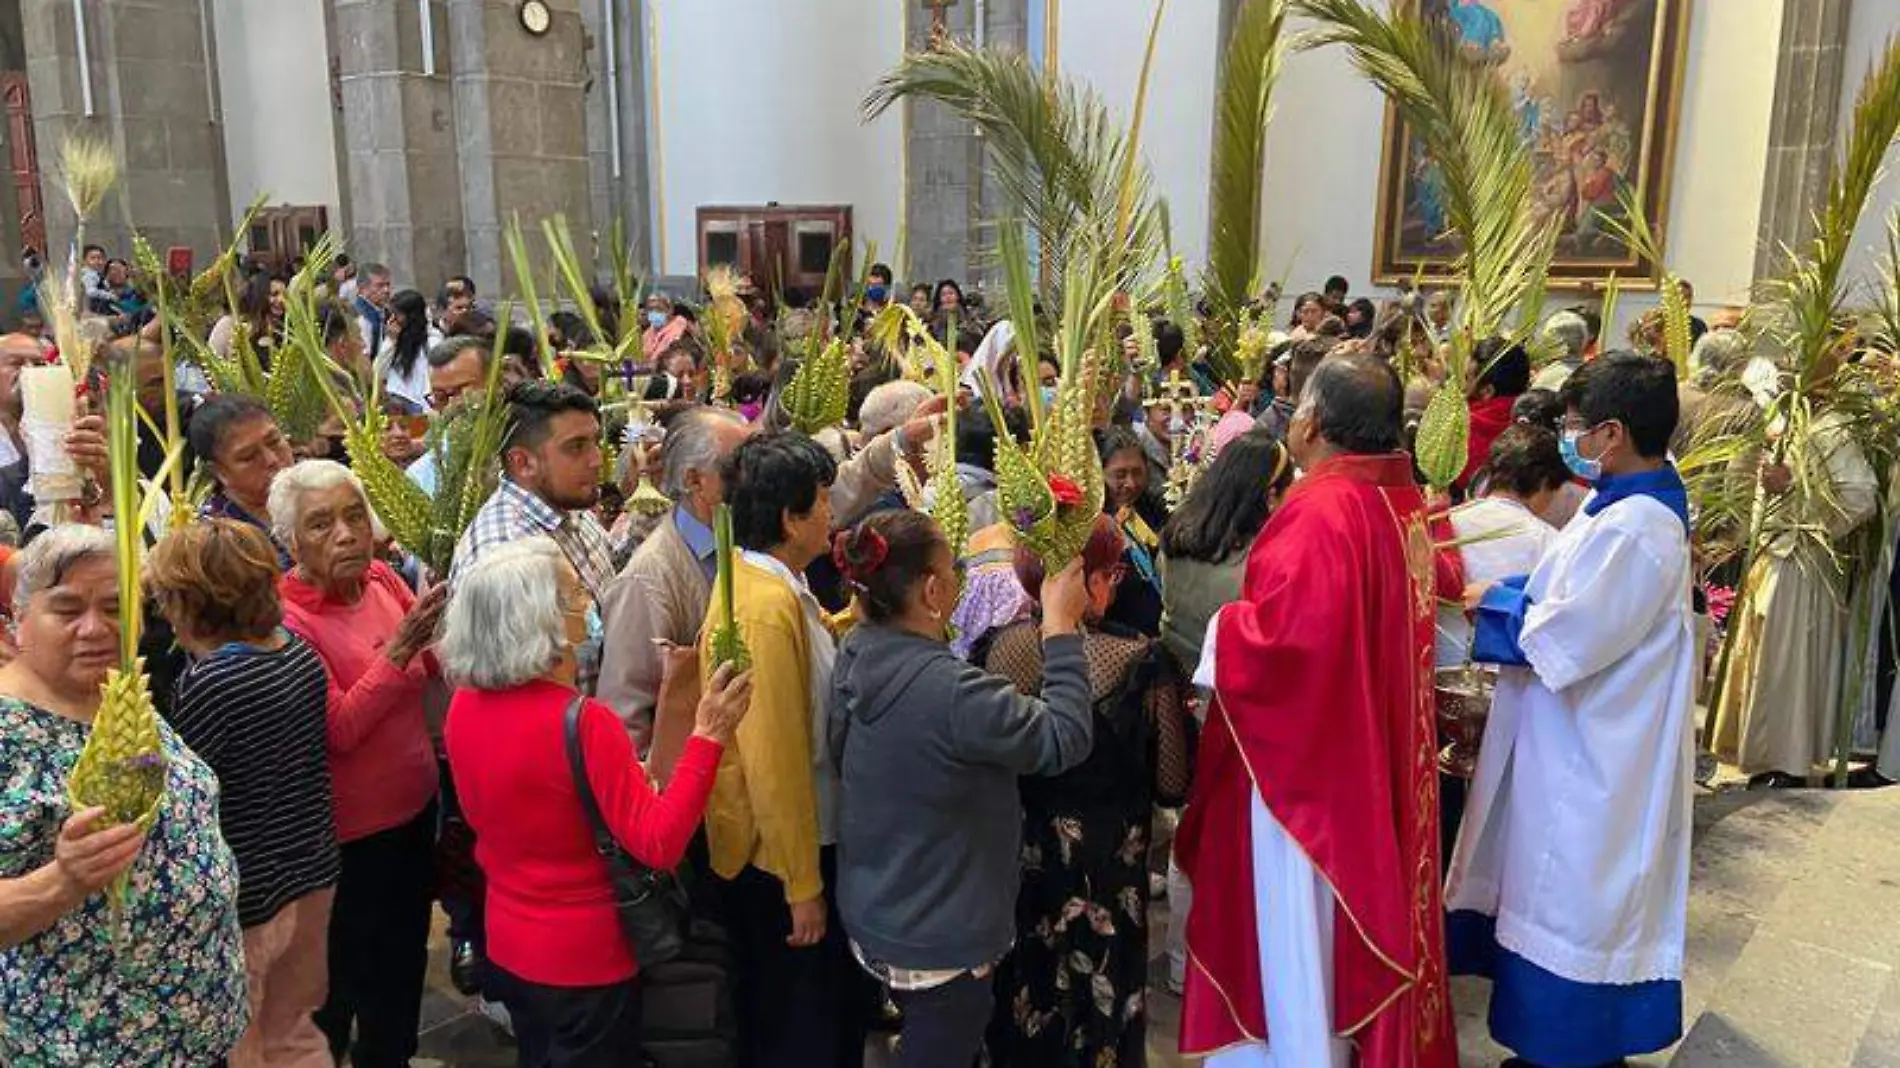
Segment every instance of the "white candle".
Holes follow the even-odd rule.
[[[23,368],[20,373],[23,412],[20,430],[28,451],[31,492],[39,505],[79,499],[83,482],[79,471],[65,447],[64,438],[71,428],[75,413],[75,383],[70,369],[63,364]]]

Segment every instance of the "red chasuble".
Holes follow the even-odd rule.
[[[1431,682],[1435,568],[1425,507],[1407,456],[1343,456],[1318,465],[1296,485],[1254,546],[1247,564],[1242,598],[1218,615],[1216,695],[1208,713],[1192,796],[1177,837],[1177,858],[1196,890],[1187,928],[1188,972],[1182,1024],[1182,1051],[1206,1055],[1246,1041],[1267,1041],[1250,843],[1251,790],[1292,837],[1335,893],[1333,1032],[1355,1039],[1363,1068],[1456,1068],[1457,1057],[1445,967],[1438,834],[1437,744]]]

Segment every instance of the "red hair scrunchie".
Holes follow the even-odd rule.
[[[875,530],[865,524],[856,529],[838,532],[834,539],[832,559],[839,572],[854,586],[863,586],[863,580],[878,570],[887,559],[889,548],[887,540]],[[852,562],[854,536],[858,543],[856,547],[860,560]]]

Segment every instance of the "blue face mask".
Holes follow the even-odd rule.
[[[647,325],[657,330],[666,325],[666,320],[669,318],[665,312],[655,311],[651,311],[647,313]]]
[[[1040,389],[1041,396],[1045,408],[1051,408],[1055,404],[1057,393],[1057,387],[1044,385]]]
[[[1582,436],[1588,431],[1566,430],[1560,436],[1560,453],[1568,469],[1579,478],[1594,484],[1602,477],[1602,465],[1600,459],[1594,460],[1583,457],[1580,452],[1579,443]]]
[[[888,287],[881,285],[871,285],[866,290],[866,298],[873,303],[881,304],[885,302],[888,296]]]

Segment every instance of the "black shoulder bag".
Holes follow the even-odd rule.
[[[564,727],[566,752],[575,788],[590,826],[596,849],[608,866],[619,926],[637,964],[642,970],[679,958],[686,948],[686,932],[690,918],[688,897],[671,873],[650,868],[631,856],[615,839],[604,820],[587,775],[579,728],[584,696],[578,694],[566,709]]]

